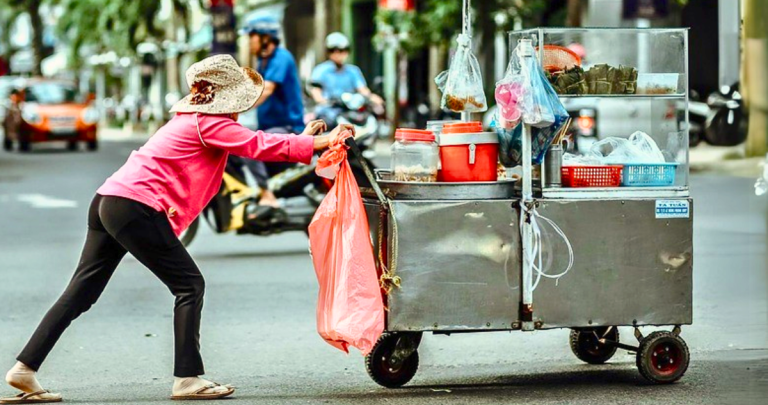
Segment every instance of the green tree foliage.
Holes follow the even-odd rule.
[[[388,46],[397,46],[409,53],[430,45],[446,45],[461,31],[462,13],[462,0],[425,0],[417,12],[405,12],[379,9],[376,20],[378,32],[375,41],[379,47]],[[547,5],[546,0],[472,0],[474,19],[473,27],[480,27],[480,35],[493,35],[495,31],[493,18],[496,14],[501,13],[509,17],[518,17],[532,25],[536,25],[540,21]],[[497,28],[504,30],[510,29],[514,18],[507,18],[508,25]]]
[[[41,61],[45,57],[43,47],[42,36],[44,27],[40,13],[40,9],[43,4],[53,5],[58,0],[5,0],[9,18],[5,23],[3,28],[4,36],[9,35],[10,29],[18,16],[26,12],[30,17],[31,27],[33,32],[32,39],[32,47],[34,58],[33,75],[41,75]]]
[[[161,9],[162,1],[158,0],[133,0],[125,1],[103,0],[60,0],[64,9],[58,24],[59,34],[68,40],[73,53],[77,54],[80,48],[87,45],[95,47],[99,51],[113,50],[119,55],[134,55],[138,44],[145,41],[152,41],[161,42],[165,35],[165,28],[157,20],[157,16]],[[176,15],[181,17],[185,27],[187,26],[189,7],[190,3],[197,0],[171,0]]]

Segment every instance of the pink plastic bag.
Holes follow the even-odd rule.
[[[330,344],[348,353],[348,346],[357,347],[365,356],[369,353],[384,330],[384,305],[379,284],[367,219],[359,189],[349,164],[344,140],[352,135],[346,131],[332,142],[331,148],[319,159],[316,171],[318,175],[329,178],[337,177],[335,183],[319,207],[309,227],[309,236],[313,262],[319,284],[317,315],[318,334]]]

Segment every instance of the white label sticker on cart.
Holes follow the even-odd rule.
[[[655,215],[657,219],[684,218],[690,218],[690,208],[688,200],[656,200]]]

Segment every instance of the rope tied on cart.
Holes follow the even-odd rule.
[[[520,226],[522,235],[523,223],[529,219],[533,232],[533,248],[528,256],[523,258],[530,263],[532,268],[536,273],[536,279],[531,288],[534,292],[542,277],[551,279],[555,279],[555,285],[557,286],[560,278],[566,275],[572,269],[574,262],[574,251],[569,239],[558,225],[552,220],[541,215],[531,203],[530,207],[524,200],[520,205],[521,209]],[[561,273],[552,275],[547,273],[543,270],[542,259],[543,246],[542,245],[542,233],[539,224],[539,220],[549,224],[553,229],[563,240],[567,246],[569,259],[567,267]]]
[[[378,260],[382,273],[379,280],[380,286],[388,296],[395,287],[400,288],[401,282],[401,278],[395,274],[397,258],[397,224],[394,220],[392,224],[393,229],[392,246],[392,262],[390,267],[386,266],[384,243],[383,245],[384,235],[384,227],[388,217],[388,213],[393,212],[393,207],[388,200],[387,204],[381,206],[380,214],[380,218],[378,226]],[[388,311],[388,306],[384,308]]]

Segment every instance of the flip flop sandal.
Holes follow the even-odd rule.
[[[234,393],[235,387],[228,385],[222,385],[217,383],[213,383],[205,386],[189,394],[171,396],[171,400],[205,400],[218,399],[226,397]],[[222,387],[227,388],[227,391],[222,392],[210,393],[204,393],[202,392],[217,387]]]
[[[30,404],[53,403],[63,402],[61,396],[55,395],[46,390],[29,393],[21,393],[13,397],[0,399],[0,404]]]

